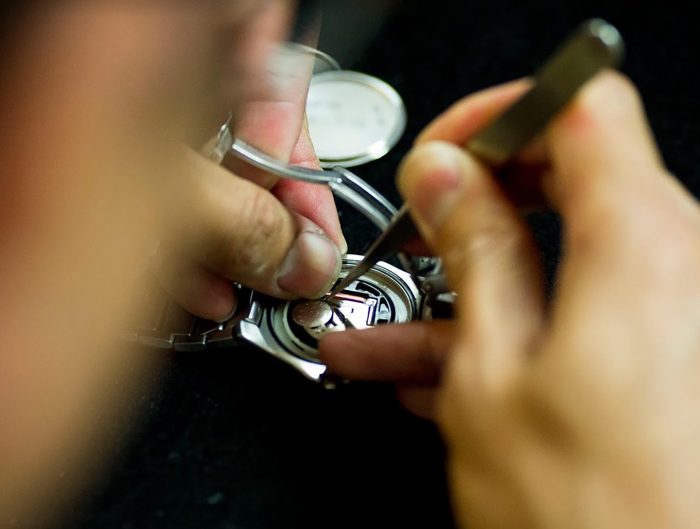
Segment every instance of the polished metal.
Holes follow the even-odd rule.
[[[391,223],[380,236],[372,245],[366,254],[365,258],[351,271],[347,274],[343,280],[336,285],[326,297],[326,299],[331,299],[345,288],[353,281],[362,275],[381,259],[400,250],[409,240],[406,234],[413,233],[417,236],[418,233],[409,214],[407,214],[407,209],[405,205]]]
[[[290,365],[312,380],[322,381],[327,368],[318,358],[318,339],[327,333],[342,331],[350,328],[363,329],[391,323],[404,323],[419,318],[423,309],[423,293],[410,274],[384,262],[378,263],[361,278],[351,284],[338,296],[330,302],[301,300],[297,301],[284,301],[254,294],[250,305],[256,307],[255,316],[245,318],[237,323],[237,337],[256,346]],[[341,277],[363,258],[358,255],[349,255],[344,257]]]
[[[219,323],[193,317],[161,294],[153,294],[150,315],[132,331],[124,334],[124,338],[154,347],[184,351],[196,351],[245,343],[254,345],[292,366],[309,378],[320,382],[326,387],[334,387],[336,383],[318,357],[318,340],[328,333],[351,329],[365,329],[379,325],[450,316],[456,294],[449,292],[437,259],[415,259],[411,262],[402,261],[403,270],[377,260],[377,254],[397,250],[413,227],[405,206],[400,212],[375,189],[344,167],[336,166],[329,170],[314,170],[284,164],[240,140],[234,140],[228,120],[214,141],[204,148],[204,154],[217,163],[229,152],[254,166],[279,176],[329,186],[335,195],[345,200],[384,232],[367,257],[349,255],[344,258],[340,279],[332,297],[322,300],[284,301],[270,298],[235,283],[238,310],[227,322]],[[574,93],[576,88],[603,66],[613,65],[622,55],[622,42],[616,29],[601,20],[587,22],[578,36],[564,46],[557,56],[537,73],[535,88],[467,146],[486,161],[496,165],[507,159],[543,127]]]
[[[232,114],[229,114],[226,122],[221,127],[214,141],[203,148],[203,154],[217,164],[221,164],[224,158],[231,148],[234,142],[234,138],[230,129]]]
[[[400,254],[399,260],[404,270],[381,262],[366,270],[364,275],[348,284],[346,288],[331,300],[308,300],[286,301],[271,298],[237,284],[233,284],[238,302],[236,312],[225,322],[213,322],[194,317],[158,290],[145,297],[153,304],[133,331],[124,333],[124,338],[152,347],[182,351],[199,351],[215,348],[229,348],[238,344],[251,344],[289,364],[309,378],[320,382],[326,387],[335,387],[336,379],[326,375],[326,367],[318,358],[318,340],[328,333],[349,329],[365,329],[384,324],[403,323],[426,316],[431,310],[426,309],[420,283],[432,269],[422,260],[410,261]],[[324,170],[317,170],[285,164],[232,135],[230,115],[216,137],[203,148],[202,153],[219,165],[228,152],[248,164],[278,176],[320,185],[327,185],[338,198],[344,200],[381,230],[385,229],[398,211],[381,193],[342,165]],[[340,278],[362,261],[362,255],[349,255],[344,258]],[[380,150],[391,146],[398,137],[390,137]],[[419,277],[409,273],[419,269],[424,274]]]
[[[317,170],[286,164],[239,139],[232,143],[230,151],[234,156],[248,164],[280,177],[311,183],[329,186],[334,194],[345,201],[383,231],[388,225],[398,210],[384,196],[365,181],[344,167],[337,167],[331,170]]]
[[[315,58],[318,63],[325,65],[325,71],[332,70],[341,70],[341,67],[337,60],[330,55],[314,47],[295,42],[289,42],[284,45],[291,51],[311,55]],[[317,67],[315,63],[314,68],[314,73],[321,73]]]
[[[422,318],[432,312],[425,305],[426,296],[411,274],[389,264],[380,262],[333,299],[327,302],[320,300],[304,300],[286,301],[273,298],[234,284],[240,308],[229,321],[221,323],[204,320],[190,315],[171,300],[156,292],[149,298],[153,306],[149,316],[132,331],[123,335],[124,339],[157,348],[186,352],[193,352],[251,344],[288,364],[310,379],[331,387],[335,384],[334,378],[326,376],[326,367],[320,360],[318,354],[318,340],[326,334],[351,329],[365,329],[384,324],[403,323]],[[347,255],[343,261],[341,277],[363,259],[361,255]]]

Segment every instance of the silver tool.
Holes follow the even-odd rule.
[[[151,347],[186,352],[233,347],[247,344],[255,346],[287,364],[308,378],[321,383],[330,390],[340,381],[328,374],[318,355],[318,339],[325,334],[352,328],[368,328],[383,324],[403,323],[422,318],[430,312],[428,300],[411,274],[385,263],[377,263],[366,275],[352,283],[347,289],[332,300],[303,300],[287,301],[275,299],[239,285],[234,285],[239,303],[235,312],[226,322],[214,322],[194,317],[156,289],[149,296],[148,309],[134,329],[122,334],[124,339]],[[341,274],[346,273],[363,258],[358,255],[346,255],[343,260]]]
[[[470,141],[465,147],[489,166],[496,168],[503,165],[538,135],[555,116],[569,103],[580,88],[597,73],[606,68],[619,66],[624,52],[624,46],[622,38],[614,26],[600,19],[594,19],[586,22],[534,75],[534,87]],[[407,205],[404,205],[393,219],[390,225],[368,250],[365,257],[329,294],[326,299],[331,298],[369,270],[375,263],[400,250],[407,242],[418,236],[418,231],[410,215]]]
[[[287,165],[233,137],[227,122],[221,129],[217,138],[203,152],[218,164],[228,151],[250,164],[284,178],[290,178],[329,186],[335,195],[346,201],[385,232],[370,251],[370,259],[351,254],[344,258],[341,273],[342,280],[332,299],[291,301],[277,300],[235,284],[239,305],[234,315],[224,323],[199,319],[187,313],[156,289],[150,299],[149,315],[131,331],[124,333],[124,338],[149,346],[180,351],[197,351],[246,343],[251,344],[283,361],[307,377],[333,388],[339,381],[326,373],[326,367],[318,358],[318,338],[329,332],[445,316],[451,309],[455,296],[447,291],[440,274],[439,259],[415,258],[409,263],[402,262],[403,270],[376,260],[376,254],[391,253],[402,246],[414,227],[405,207],[400,212],[375,189],[347,169],[337,166],[330,170],[315,170]],[[536,87],[469,144],[468,148],[493,166],[504,162],[540,131],[552,115],[562,108],[580,85],[602,67],[615,64],[621,55],[622,41],[614,28],[601,20],[586,23],[581,33],[536,75]]]

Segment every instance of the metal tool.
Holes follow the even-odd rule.
[[[622,59],[624,48],[622,37],[614,26],[599,18],[585,22],[534,75],[534,85],[530,90],[470,141],[465,148],[486,164],[494,168],[500,167],[537,136],[556,115],[569,103],[580,88],[602,69],[618,66]],[[365,273],[377,262],[398,251],[419,233],[410,215],[407,205],[403,205],[390,224],[367,252],[365,258],[340,281],[325,299],[331,298]]]

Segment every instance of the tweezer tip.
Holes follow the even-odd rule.
[[[342,286],[342,281],[339,281],[326,295],[322,297],[322,301],[327,301],[331,299],[337,295],[342,289],[337,287]]]

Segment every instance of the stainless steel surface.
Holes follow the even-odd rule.
[[[280,177],[303,181],[308,183],[325,184],[329,184],[333,182],[340,183],[343,177],[337,172],[332,170],[318,170],[286,164],[271,156],[270,156],[240,139],[236,139],[231,146],[231,153],[238,158],[255,167]]]
[[[253,294],[253,305],[257,305],[259,318],[255,319],[245,318],[239,322],[238,337],[253,344],[290,365],[312,380],[322,381],[326,368],[318,358],[317,340],[327,332],[336,332],[350,328],[367,328],[386,323],[404,323],[418,318],[421,313],[423,295],[411,275],[386,263],[379,262],[362,277],[349,285],[342,294],[330,302],[284,301]],[[344,258],[341,276],[363,259],[358,255],[349,255]]]
[[[368,251],[365,258],[338,283],[326,297],[327,300],[332,298],[372,267],[374,263],[386,256],[399,250],[409,239],[408,234],[413,233],[417,235],[417,230],[407,210],[407,206],[404,205],[390,225],[373,244]]]
[[[203,150],[203,154],[208,157],[217,164],[220,164],[227,153],[233,145],[234,139],[230,130],[230,123],[232,116],[230,113],[226,122],[221,127],[213,143],[206,145]]]
[[[290,50],[311,55],[315,58],[316,62],[314,64],[313,73],[318,74],[330,70],[341,70],[340,64],[330,55],[314,47],[299,43],[294,42],[290,42],[285,44]]]
[[[352,328],[362,329],[388,323],[403,323],[419,318],[424,314],[423,293],[410,274],[388,264],[380,262],[331,301],[309,300],[286,301],[275,299],[236,285],[240,311],[230,320],[224,323],[217,323],[193,317],[159,292],[148,297],[153,305],[145,321],[132,332],[124,334],[123,338],[152,347],[187,352],[223,347],[227,348],[244,343],[252,344],[290,365],[308,378],[322,383],[327,387],[333,387],[336,381],[325,376],[326,367],[318,358],[317,342],[324,334]],[[341,276],[363,259],[360,255],[349,255],[344,258]]]
[[[384,196],[362,179],[345,168],[337,167],[332,170],[316,170],[285,164],[239,139],[232,144],[230,152],[239,159],[253,166],[281,177],[329,186],[335,195],[347,202],[382,230],[386,228],[396,213],[396,209]]]
[[[623,40],[615,27],[600,19],[595,19],[586,22],[535,74],[533,88],[529,91],[470,141],[465,147],[487,164],[494,167],[504,164],[529,142],[533,140],[566,105],[584,84],[604,68],[617,66],[621,62],[624,49]],[[408,207],[404,205],[389,226],[368,251],[364,260],[326,298],[331,298],[349,282],[360,275],[374,263],[401,249],[407,242],[418,235],[418,230],[411,218]]]
[[[132,332],[124,333],[122,338],[151,347],[179,351],[201,351],[221,344],[230,345],[235,343],[236,337],[235,329],[239,321],[245,314],[234,315],[227,323],[219,323],[197,318],[188,313],[162,292],[155,289],[144,296],[150,306],[144,307],[144,313],[139,315],[141,319]],[[244,304],[246,299],[250,297],[250,290],[235,285],[237,298]]]
[[[394,88],[376,77],[354,71],[340,70],[313,75],[310,85],[306,108],[310,135],[322,167],[353,167],[382,157],[398,142],[406,127],[406,111],[403,101]]]

